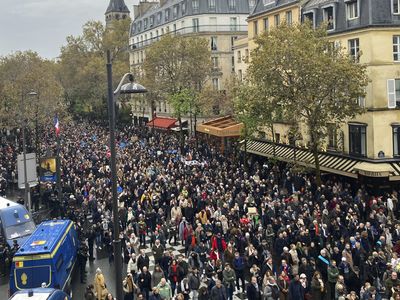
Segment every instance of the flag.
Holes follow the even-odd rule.
[[[58,116],[56,115],[54,118],[54,123],[56,135],[59,135],[60,131]]]

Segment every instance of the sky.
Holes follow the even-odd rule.
[[[2,15],[0,19],[0,56],[5,56],[14,52],[19,51],[31,50],[35,51],[44,58],[53,59],[59,56],[61,46],[65,44],[67,35],[80,35],[82,31],[82,25],[90,20],[99,20],[104,22],[104,14],[110,0],[0,0],[2,7]],[[125,0],[125,2],[131,12],[131,18],[133,11],[133,4],[135,4],[140,0]]]

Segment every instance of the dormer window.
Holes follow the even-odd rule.
[[[179,6],[177,5],[176,4],[173,8],[173,16],[175,19],[178,15],[179,10]]]
[[[144,29],[147,29],[148,23],[148,19],[146,19],[148,18],[144,19]]]
[[[272,4],[276,1],[274,0],[263,0],[263,4],[264,6]]]
[[[197,12],[199,9],[199,0],[192,0],[192,8],[194,12]]]
[[[328,6],[323,8],[323,19],[327,24],[327,29],[330,30],[334,30],[335,28],[335,15],[334,6]]]
[[[255,6],[256,2],[256,0],[249,0],[249,8],[251,12],[252,10]]]
[[[350,20],[355,19],[359,17],[359,1],[357,0],[347,0],[346,3],[346,9],[347,19]]]
[[[150,19],[150,26],[151,28],[154,24],[154,16],[151,16]]]
[[[400,0],[391,0],[392,2],[392,13],[395,14],[400,14]]]
[[[309,11],[311,12],[305,12],[303,15],[303,20],[306,21],[311,22],[309,23],[313,26],[311,27],[315,27],[315,15],[313,11]]]
[[[182,15],[185,15],[186,13],[186,2],[184,2],[186,1],[182,2],[181,11],[182,11]]]
[[[139,21],[138,26],[138,31],[140,32],[142,28],[142,21]]]
[[[236,7],[236,0],[229,0],[229,10],[231,11],[235,11]]]
[[[165,11],[165,21],[168,21],[170,16],[170,11],[171,10],[167,9]]]
[[[209,10],[213,10],[213,12],[216,8],[216,0],[208,0],[209,6]]]
[[[157,16],[157,23],[160,24],[162,19],[162,14],[160,11]]]

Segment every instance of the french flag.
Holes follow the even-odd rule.
[[[60,131],[58,116],[57,115],[54,117],[54,121],[55,131],[57,136],[59,135]]]

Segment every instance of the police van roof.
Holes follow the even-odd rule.
[[[30,237],[29,237],[16,253],[15,256],[20,256],[42,254],[51,254],[58,249],[59,246],[63,239],[63,236],[68,232],[67,229],[72,225],[72,221],[68,220],[55,220],[53,221],[46,221],[40,224]]]
[[[3,197],[0,197],[0,209],[3,209],[9,207],[16,206],[21,205],[11,200],[7,199]]]
[[[10,299],[11,300],[28,300],[26,299],[33,300],[45,300],[49,299],[49,296],[51,296],[55,290],[51,288],[34,288],[36,289],[31,289],[33,292],[33,296],[29,297],[28,298],[28,294],[30,290],[26,290],[20,291],[14,294]]]

